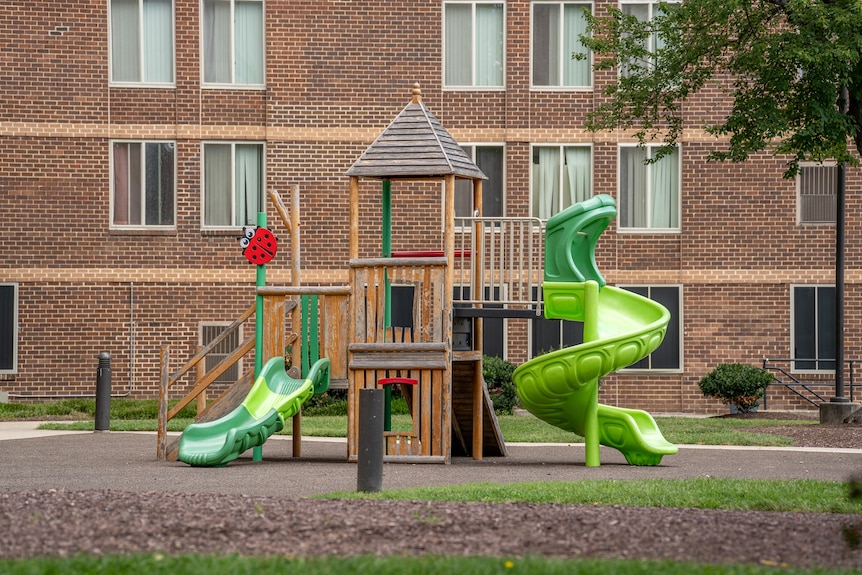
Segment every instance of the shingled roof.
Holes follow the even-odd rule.
[[[414,84],[412,100],[351,167],[345,174],[351,176],[385,179],[430,179],[453,175],[459,179],[488,179],[423,103],[419,84]]]

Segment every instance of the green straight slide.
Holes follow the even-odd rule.
[[[274,357],[266,363],[247,396],[239,406],[221,418],[210,422],[190,424],[181,435],[178,452],[179,460],[193,466],[209,466],[222,467],[249,449],[261,445],[273,434],[284,428],[285,420],[295,415],[305,401],[314,395],[323,393],[329,388],[330,359],[320,359],[313,365],[305,379],[295,379],[287,375],[283,357]]]
[[[545,318],[584,322],[584,343],[539,356],[519,366],[513,376],[522,406],[540,419],[586,438],[586,466],[600,466],[600,444],[622,451],[628,463],[635,465],[658,465],[664,455],[675,454],[679,449],[663,437],[652,417],[644,411],[598,404],[598,379],[637,362],[658,348],[664,337],[670,316],[668,310],[658,303],[632,292],[606,285],[595,261],[595,249],[598,238],[616,216],[615,200],[609,195],[599,195],[568,208],[548,220],[546,232],[545,276],[543,285]]]

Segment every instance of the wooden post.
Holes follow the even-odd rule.
[[[474,460],[481,460],[483,455],[484,432],[483,427],[484,419],[483,415],[484,395],[483,362],[481,356],[483,352],[483,321],[480,316],[473,320],[474,324],[473,337],[473,349],[480,352],[480,357],[474,366],[473,387],[473,415],[472,456]],[[482,203],[482,180],[473,180],[473,200],[474,210],[480,218],[483,212]],[[480,288],[480,282],[476,282],[474,277],[474,286],[470,289],[473,299],[482,299],[485,294],[477,294],[475,290]],[[481,223],[476,227],[481,232],[476,242],[477,246],[483,244],[482,229]],[[483,272],[478,265],[474,265],[475,275]],[[476,258],[478,254],[474,252],[471,257]]]
[[[350,189],[349,236],[349,259],[356,259],[359,255],[358,245],[359,239],[359,178],[353,175],[350,179]]]
[[[445,214],[444,237],[444,252],[446,259],[446,265],[444,277],[443,302],[443,326],[442,341],[446,343],[449,357],[443,375],[441,401],[444,418],[441,434],[441,443],[446,464],[450,462],[451,455],[452,413],[452,379],[453,369],[452,336],[454,273],[454,248],[455,240],[454,236],[455,214],[455,177],[452,173],[445,177]]]
[[[291,201],[291,244],[292,266],[291,282],[294,287],[301,286],[300,216],[300,197],[298,185],[293,185]],[[293,457],[301,458],[302,444],[302,413],[300,409],[292,419],[292,449]],[[292,325],[295,332],[301,323],[301,305],[293,307],[292,316]],[[301,358],[302,344],[301,338],[296,338],[294,342],[294,350],[292,358]],[[280,353],[284,353],[283,347]]]
[[[159,398],[157,430],[157,459],[162,460],[167,460],[167,437],[166,433],[167,419],[169,367],[169,346],[162,345],[160,352],[160,375]]]
[[[196,415],[199,416],[206,409],[206,389],[204,389],[196,396]],[[204,377],[206,365],[205,364],[205,360],[202,360],[197,363],[197,381],[200,381]],[[202,349],[199,345],[196,349],[196,355],[201,352]]]

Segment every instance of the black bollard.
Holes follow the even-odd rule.
[[[97,371],[96,384],[95,427],[95,431],[110,431],[110,412],[111,390],[111,355],[107,352],[101,352],[98,357],[99,359],[99,366]]]
[[[366,492],[378,492],[382,490],[383,460],[384,451],[383,447],[384,415],[384,391],[379,389],[361,389],[359,396],[359,416],[357,470],[357,491]]]

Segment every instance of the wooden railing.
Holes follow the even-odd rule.
[[[246,321],[254,315],[256,305],[252,305],[235,321],[210,343],[198,352],[174,373],[170,373],[170,345],[161,346],[160,359],[159,409],[157,428],[157,457],[163,460],[167,458],[167,423],[194,400],[198,400],[198,417],[202,416],[208,408],[206,404],[206,389],[230,368],[236,364],[247,354],[255,349],[255,336],[248,338],[216,365],[204,372],[202,368],[206,357],[226,339],[234,335]],[[168,409],[170,389],[187,376],[196,378],[193,386],[172,408]]]

